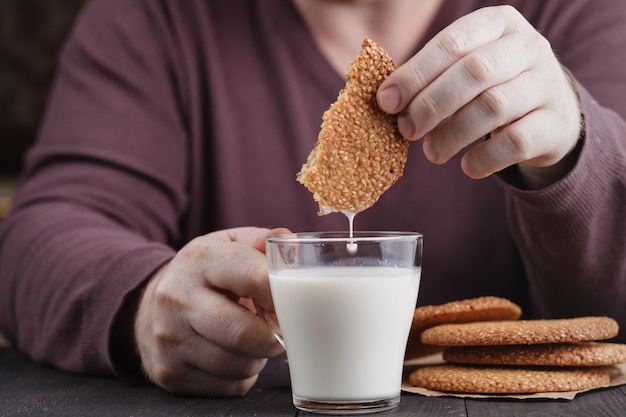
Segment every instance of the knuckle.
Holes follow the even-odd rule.
[[[179,254],[187,258],[193,259],[201,256],[205,253],[205,248],[204,241],[202,237],[197,237],[192,240],[188,243],[180,250]]]
[[[505,120],[505,115],[510,105],[508,97],[500,92],[498,89],[493,88],[485,91],[477,97],[476,101],[484,115],[490,118],[498,120],[498,125],[504,124]]]
[[[264,364],[261,360],[255,359],[247,359],[249,360],[244,360],[242,364],[240,369],[240,373],[243,378],[250,378],[258,375]]]
[[[527,130],[519,127],[520,126],[513,124],[515,125],[508,126],[506,130],[506,135],[504,136],[505,144],[510,154],[516,157],[517,160],[522,161],[530,159],[532,140],[531,136]]]
[[[441,51],[454,58],[459,58],[464,56],[471,50],[471,43],[468,35],[465,31],[457,30],[451,30],[444,33],[441,41],[438,46]]]
[[[172,349],[178,342],[177,338],[173,335],[170,328],[162,322],[158,321],[152,325],[152,336],[156,348],[163,352],[167,352],[167,351]]]
[[[495,19],[497,19],[504,22],[508,25],[517,24],[515,23],[523,22],[525,25],[530,26],[530,24],[526,23],[526,20],[522,14],[513,6],[509,4],[503,4],[490,8],[486,8],[485,10],[487,14],[487,22],[491,22]]]
[[[266,359],[253,357],[223,349],[218,350],[220,351],[215,352],[211,359],[210,365],[211,373],[217,377],[234,381],[256,377],[265,365]]]
[[[459,127],[455,126],[449,129],[449,137],[448,144],[451,148],[448,152],[447,157],[445,162],[464,147],[466,146],[468,138],[466,130]]]
[[[536,43],[537,47],[533,48],[534,50],[543,51],[544,54],[551,58],[554,57],[554,52],[551,44],[549,40],[540,34],[535,32],[533,38],[531,41],[532,43]]]
[[[518,17],[520,14],[515,7],[514,7],[510,5],[502,5],[498,7],[504,14],[512,18],[514,17]]]
[[[253,384],[256,378],[252,378],[252,383],[250,379],[246,379],[234,381],[231,385],[229,390],[228,395],[236,397],[240,397],[245,395],[249,391]]]
[[[152,382],[169,392],[175,392],[177,388],[182,376],[175,368],[171,366],[167,363],[161,362],[153,365],[150,370],[149,377]]]
[[[425,112],[427,116],[435,118],[439,116],[441,112],[440,106],[433,96],[427,93],[423,93],[418,96],[418,99]]]
[[[177,311],[181,312],[187,310],[188,303],[184,299],[184,293],[178,280],[163,280],[154,287],[154,308],[164,312]],[[155,319],[155,331],[161,330],[157,326],[163,324]],[[162,332],[166,332],[164,328]]]
[[[230,322],[227,331],[227,336],[228,344],[231,349],[239,351],[248,348],[255,337],[253,326],[249,325],[248,320],[242,319],[235,319]]]
[[[496,70],[496,62],[489,56],[482,53],[474,53],[467,56],[463,61],[464,69],[470,79],[479,83],[483,83],[491,78]]]
[[[171,292],[169,289],[169,282],[162,280],[154,287],[154,298],[157,308],[160,307],[166,306],[172,303],[172,297]]]
[[[266,262],[264,258],[259,258],[256,260],[250,260],[242,265],[244,280],[245,278],[246,286],[248,287],[250,292],[254,294],[258,292],[260,288],[264,283],[263,277],[265,276],[263,271],[265,271],[264,267]]]
[[[426,74],[420,65],[409,65],[408,68],[410,72],[410,75],[413,79],[415,84],[420,88],[428,84],[428,78]]]

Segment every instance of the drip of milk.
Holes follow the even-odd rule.
[[[349,254],[353,255],[357,253],[358,247],[357,243],[352,240],[354,237],[354,228],[353,226],[356,213],[348,211],[341,211],[348,219],[349,223],[349,232],[350,232],[349,236],[351,241],[346,244],[346,248]]]

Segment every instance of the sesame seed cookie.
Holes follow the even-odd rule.
[[[400,135],[397,125],[397,116],[386,113],[377,105],[376,94],[379,86],[397,67],[381,46],[366,37],[362,44],[362,51],[349,66],[346,85],[340,92],[338,98],[323,115],[321,129],[314,147],[297,176],[297,180],[308,188],[319,205],[319,216],[333,212],[358,213],[372,206],[403,174],[408,152],[409,142]]]
[[[491,394],[505,394],[576,391],[594,388],[610,384],[610,375],[608,369],[603,367],[569,368],[542,368],[524,367],[517,368],[482,366],[471,366],[443,364],[422,367],[410,373],[409,380],[411,385],[439,391],[462,393]]]
[[[445,324],[433,327],[424,331],[420,336],[423,343],[441,346],[470,346],[538,344],[604,340],[617,336],[619,329],[618,323],[612,318],[601,316],[592,316],[566,319],[540,320],[491,321],[457,324]]]
[[[485,296],[474,298],[454,301],[438,305],[419,306],[415,309],[406,354],[407,359],[417,358],[441,351],[442,348],[431,345],[426,345],[421,342],[420,336],[423,331],[434,326],[449,323],[462,323],[479,321],[502,320],[517,320],[521,316],[522,310],[518,305],[507,299],[493,296]]]
[[[430,326],[447,323],[460,323],[480,321],[503,320],[517,320],[521,315],[521,309],[518,305],[507,299],[493,296],[484,296],[475,298],[449,302],[444,304],[438,305],[421,306],[415,309],[412,327],[419,327]]]
[[[568,343],[525,345],[491,346],[459,346],[446,348],[443,353],[443,358],[448,362],[462,364],[516,365],[530,366],[607,366],[626,362],[626,344],[590,342],[580,342],[578,343]]]

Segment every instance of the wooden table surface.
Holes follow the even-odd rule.
[[[309,416],[313,414],[298,412],[292,405],[287,365],[283,356],[271,359],[256,385],[246,396],[239,398],[196,398],[173,396],[154,386],[130,386],[111,378],[77,376],[34,363],[21,353],[11,348],[0,348],[0,417],[36,415],[55,416],[151,416]],[[581,394],[571,401],[525,400],[467,400],[449,397],[430,398],[412,394],[402,394],[401,405],[390,413],[369,414],[373,416],[444,416],[451,417],[474,416],[531,416],[535,417],[552,416],[626,416],[626,385]]]

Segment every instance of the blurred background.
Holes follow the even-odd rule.
[[[78,12],[86,0],[0,0],[0,217],[14,186],[15,179],[22,169],[24,153],[35,139],[56,69],[58,54]]]

